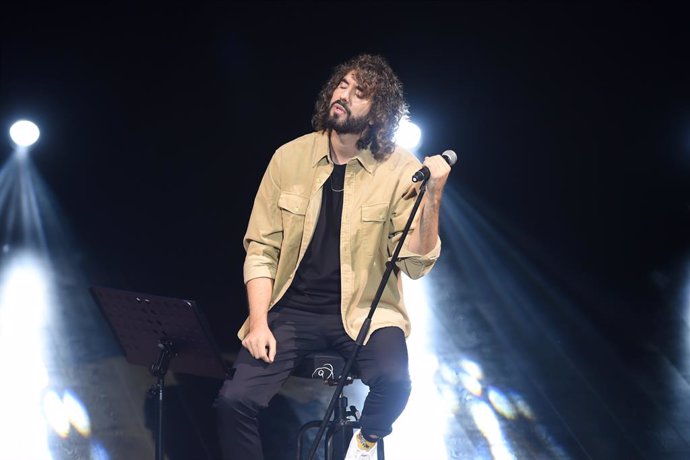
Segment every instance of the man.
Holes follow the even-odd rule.
[[[393,136],[400,120],[408,114],[400,82],[383,57],[363,54],[338,66],[318,97],[312,122],[315,131],[285,144],[275,152],[261,181],[244,239],[245,254],[244,273],[250,313],[238,335],[244,345],[236,359],[232,377],[224,382],[216,402],[220,440],[225,457],[241,460],[257,460],[262,458],[257,418],[258,411],[266,407],[304,355],[327,348],[337,350],[347,358],[356,347],[355,339],[366,317],[386,267],[408,220],[420,186],[410,180],[422,164],[411,154],[394,145]],[[392,432],[392,425],[406,406],[410,391],[406,342],[411,327],[403,300],[401,271],[414,280],[429,272],[440,253],[438,222],[441,195],[451,167],[439,154],[423,160],[430,173],[426,193],[379,302],[368,334],[355,362],[363,382],[370,388],[361,412],[361,428],[353,436],[346,460],[376,459],[376,440]]]

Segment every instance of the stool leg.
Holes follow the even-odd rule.
[[[346,414],[348,401],[347,397],[341,395],[338,400],[334,410],[333,428],[331,438],[331,447],[330,452],[334,453],[331,457],[327,457],[326,460],[344,460],[345,455],[349,444],[349,440],[351,437],[351,429],[347,426],[348,422]]]
[[[309,429],[315,428],[319,428],[322,422],[315,420],[314,421],[308,422],[302,425],[299,430],[297,439],[296,454],[296,460],[302,460],[302,444],[304,436]]]
[[[325,460],[343,460],[347,452],[354,430],[361,427],[360,423],[356,418],[356,409],[352,406],[352,413],[350,414],[347,407],[348,401],[347,397],[341,395],[338,400],[333,413],[333,419],[328,423],[324,441],[324,456]],[[298,433],[296,451],[296,460],[302,460],[302,452],[303,440],[307,430],[321,427],[322,421],[315,420],[306,423],[301,426]],[[379,440],[378,460],[384,460],[383,453],[383,440]],[[354,416],[355,420],[349,419],[350,415]]]
[[[332,430],[329,430],[326,439],[327,439],[326,460],[344,460],[350,440],[352,437],[352,428],[346,425],[342,425],[338,426],[334,426]]]

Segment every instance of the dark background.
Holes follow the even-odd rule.
[[[541,267],[553,283],[575,296],[603,290],[621,298],[658,295],[664,288],[664,273],[687,258],[689,229],[690,99],[687,10],[672,2],[338,2],[320,3],[258,2],[234,4],[218,2],[199,5],[47,4],[4,3],[0,8],[0,124],[5,130],[20,116],[34,120],[43,132],[31,155],[61,209],[62,223],[69,227],[86,276],[91,284],[197,299],[225,350],[240,346],[234,336],[246,310],[242,278],[242,237],[256,188],[271,154],[281,144],[308,131],[315,96],[335,65],[361,52],[384,54],[403,81],[413,120],[423,128],[422,154],[435,154],[451,147],[460,155],[450,184],[482,211],[515,248]],[[583,314],[605,326],[606,315],[597,304],[583,303]],[[9,138],[0,154],[10,156]]]

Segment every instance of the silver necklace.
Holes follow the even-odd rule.
[[[333,152],[330,140],[330,137],[329,139],[329,154],[334,165],[334,168],[332,173],[328,180],[329,182],[329,186],[332,192],[339,193],[344,191],[344,180],[343,183],[343,188],[339,189],[334,189],[333,186],[333,172],[334,174],[336,169],[335,167],[336,163],[333,160]]]
[[[333,175],[335,172],[335,166],[334,169],[328,181],[329,181],[329,186],[332,192],[334,192],[339,193],[344,191],[344,180],[343,183],[343,188],[339,189],[337,189],[333,188]]]

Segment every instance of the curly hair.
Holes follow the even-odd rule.
[[[326,84],[322,87],[315,104],[315,110],[312,120],[312,126],[317,131],[325,131],[327,127],[327,121],[329,116],[331,96],[340,82],[350,71],[354,71],[358,81],[364,92],[372,98],[372,105],[368,116],[371,123],[370,129],[366,129],[356,146],[360,149],[369,148],[376,159],[380,161],[386,158],[395,148],[394,136],[400,120],[408,115],[408,106],[404,99],[402,84],[385,59],[379,55],[361,54],[336,67]]]

